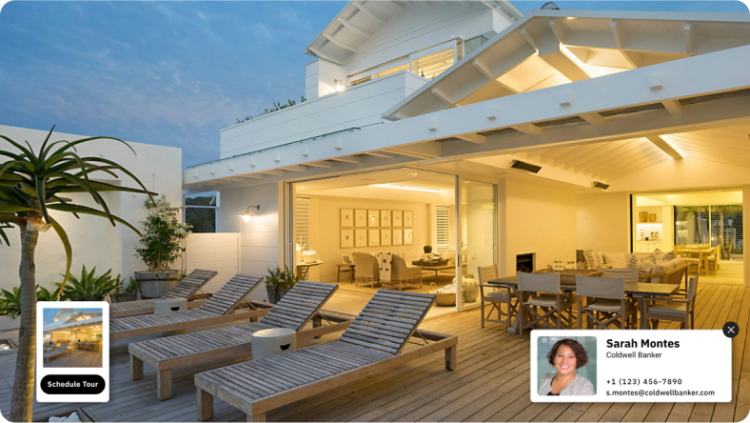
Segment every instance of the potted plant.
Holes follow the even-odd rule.
[[[153,202],[150,198],[144,202],[149,212],[146,220],[141,222],[146,231],[140,240],[141,247],[136,248],[135,256],[139,258],[148,266],[148,270],[135,272],[135,278],[139,283],[142,298],[159,298],[177,284],[179,270],[172,270],[171,265],[184,254],[183,242],[192,226],[178,222],[177,214],[181,207],[172,207],[163,195]]]
[[[268,268],[268,275],[265,280],[268,298],[269,302],[276,305],[296,284],[299,280],[295,274],[289,270],[285,265],[283,270],[279,267],[272,269]]]
[[[62,287],[63,291],[61,297],[64,300],[77,301],[102,301],[111,293],[115,290],[117,284],[121,284],[120,275],[114,278],[110,277],[111,269],[100,276],[96,276],[96,268],[94,267],[89,273],[84,265],[83,267],[80,279],[70,274],[67,284],[59,283],[55,283],[56,286]]]
[[[132,277],[129,278],[128,286],[125,286],[122,280],[118,277],[118,282],[110,296],[111,300],[118,303],[134,301],[138,300],[138,294],[140,289],[140,285],[139,281]]]

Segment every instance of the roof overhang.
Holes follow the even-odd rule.
[[[413,1],[384,1],[351,1],[344,8],[326,27],[305,50],[306,54],[341,65],[354,55],[360,47],[364,44],[394,16],[403,11],[404,8],[412,6],[419,7],[448,6],[455,7],[465,7],[475,1],[456,1],[452,0],[444,1],[431,0]],[[477,3],[498,11],[513,21],[522,18],[522,13],[509,2],[501,0],[485,0]]]
[[[384,119],[396,120],[409,118],[448,109],[604,76],[750,44],[750,15],[718,13],[679,13],[535,10],[503,31],[452,67],[384,113]]]

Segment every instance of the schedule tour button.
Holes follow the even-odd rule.
[[[47,375],[42,379],[41,388],[44,393],[51,395],[95,395],[103,392],[106,385],[105,381],[100,375]]]

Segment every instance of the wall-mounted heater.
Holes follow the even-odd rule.
[[[607,190],[608,189],[610,185],[609,185],[597,181],[593,182],[593,187],[598,188],[605,190]]]
[[[541,169],[541,167],[539,166],[524,162],[517,160],[512,160],[510,164],[512,168],[524,170],[537,174]]]

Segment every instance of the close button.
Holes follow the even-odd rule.
[[[104,379],[98,375],[47,375],[42,379],[41,386],[42,391],[50,395],[83,395],[87,394],[94,395],[102,393],[106,385]]]

